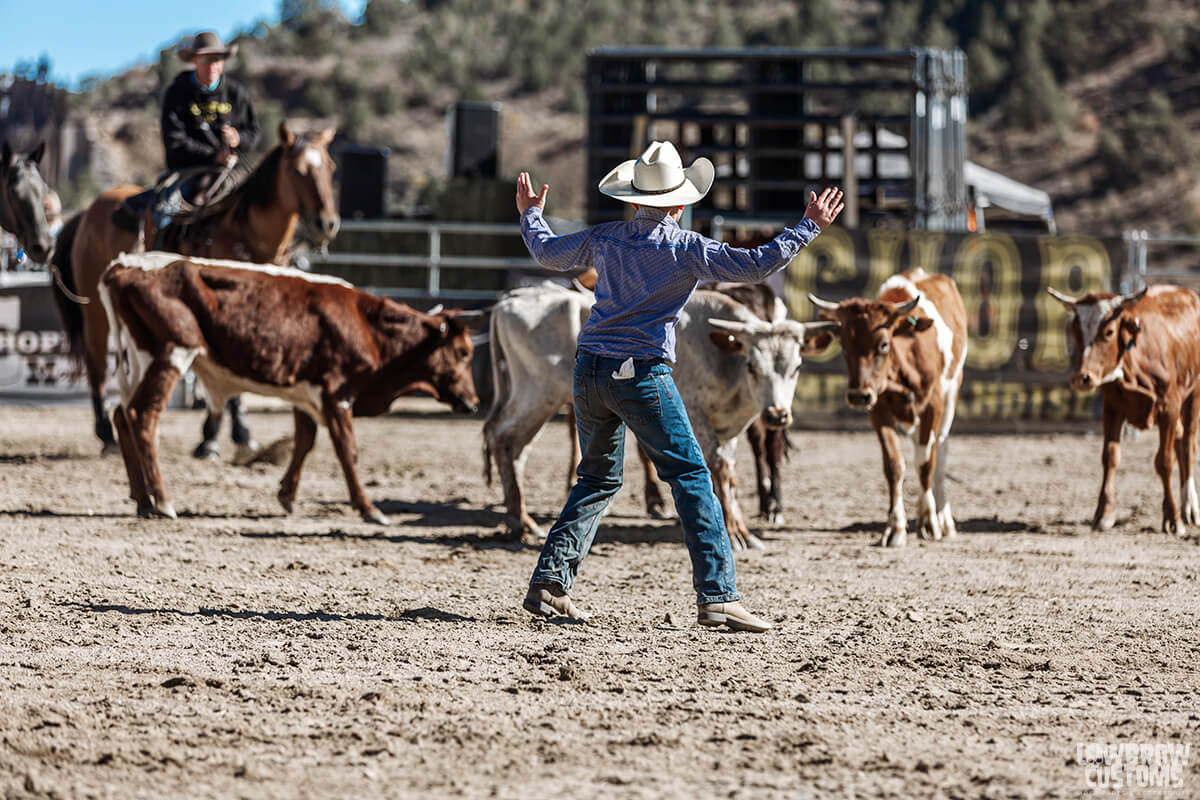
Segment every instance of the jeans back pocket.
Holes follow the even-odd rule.
[[[622,417],[639,421],[647,421],[659,418],[662,414],[662,404],[660,386],[661,376],[647,375],[641,378],[627,381],[613,380],[611,384],[613,395],[618,404]]]

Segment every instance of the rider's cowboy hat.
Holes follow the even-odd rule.
[[[180,59],[191,62],[196,56],[208,55],[220,55],[227,58],[232,56],[236,53],[237,45],[226,47],[218,35],[210,30],[195,35],[189,45],[183,45],[179,47],[178,52]]]
[[[624,202],[663,208],[687,205],[697,202],[707,194],[714,182],[715,170],[710,160],[703,157],[696,159],[690,167],[684,168],[675,146],[670,141],[651,143],[638,159],[626,161],[615,168],[603,178],[598,187],[601,193]]]

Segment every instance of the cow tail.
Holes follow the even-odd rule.
[[[81,366],[85,353],[84,330],[84,319],[80,303],[71,299],[71,295],[77,295],[77,288],[71,261],[71,252],[76,235],[85,212],[80,212],[66,222],[58,235],[51,265],[59,274],[60,279],[51,282],[55,303],[58,308],[68,342],[70,356],[75,363]]]
[[[493,424],[501,408],[507,400],[509,390],[506,371],[501,368],[504,357],[502,341],[497,330],[497,319],[499,314],[492,312],[489,322],[489,338],[490,364],[492,373],[493,399],[484,426],[483,445],[484,477],[487,487],[492,486],[492,455],[490,443],[491,439],[490,435]]]

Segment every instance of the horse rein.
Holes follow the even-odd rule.
[[[12,229],[20,242],[22,237],[24,225],[15,211],[15,207],[9,195],[9,183],[5,174],[5,179],[0,182],[0,209],[11,215]],[[57,266],[49,259],[44,265],[50,273],[59,289],[65,297],[80,305],[86,305],[90,303],[90,299],[77,294],[67,287]],[[35,169],[35,173],[45,187],[45,181]],[[7,225],[10,220],[0,220]],[[51,259],[54,254],[51,250]]]

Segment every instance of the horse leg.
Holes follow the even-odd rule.
[[[220,450],[217,438],[222,424],[224,404],[210,395],[206,400],[207,414],[202,429],[203,441],[193,450],[193,457],[199,459],[205,459],[220,460]]]
[[[260,450],[259,445],[253,438],[248,427],[246,411],[241,394],[237,394],[229,398],[226,403],[226,408],[231,416],[231,434],[235,449],[234,463],[241,464],[248,462]]]
[[[118,448],[112,425],[105,411],[104,396],[104,387],[107,377],[108,339],[108,329],[107,318],[98,303],[92,303],[84,307],[85,367],[90,388],[94,419],[94,431],[102,443],[102,455],[108,455],[117,452]]]

